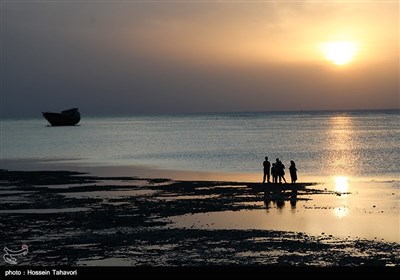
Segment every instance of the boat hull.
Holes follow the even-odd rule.
[[[60,113],[44,112],[43,115],[46,120],[53,126],[72,126],[77,124],[81,120],[80,115],[69,115]]]

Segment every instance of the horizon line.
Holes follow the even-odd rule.
[[[285,113],[308,113],[349,112],[368,112],[391,111],[400,111],[400,108],[374,108],[372,109],[309,109],[287,110],[257,110],[251,111],[247,110],[239,111],[213,111],[191,112],[163,112],[155,113],[157,112],[123,113],[115,113],[117,114],[109,113],[102,114],[100,113],[92,113],[86,114],[81,112],[81,116],[92,117],[118,117],[141,116],[169,116],[174,115],[178,116],[189,115],[208,115],[229,114],[261,114],[276,113],[280,114]],[[37,116],[0,116],[0,120],[3,119],[22,119],[43,118],[40,111]]]

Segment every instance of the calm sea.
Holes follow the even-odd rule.
[[[398,179],[400,172],[400,110],[395,110],[383,111],[298,112],[239,113],[111,117],[85,117],[84,111],[79,125],[71,127],[50,127],[44,118],[30,119],[1,119],[1,160],[56,160],[89,165],[145,165],[165,169],[195,171],[240,172],[246,173],[261,172],[263,157],[268,156],[271,162],[279,157],[288,169],[290,160],[295,160],[299,173],[311,176],[327,176],[334,175]]]

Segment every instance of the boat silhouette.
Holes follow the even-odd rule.
[[[42,112],[43,115],[46,120],[53,126],[72,126],[78,124],[81,118],[80,115],[78,108],[70,108],[72,109],[65,110],[60,113],[54,112]]]

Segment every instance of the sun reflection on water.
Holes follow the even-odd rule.
[[[333,212],[336,217],[338,218],[342,218],[346,216],[347,216],[347,215],[349,211],[350,210],[346,207],[345,207],[341,206],[343,207],[338,207],[334,208]]]
[[[335,185],[335,191],[340,194],[347,193],[349,188],[349,181],[348,177],[344,176],[336,176],[334,177]],[[333,212],[334,216],[340,219],[348,215],[349,211],[349,208],[345,206],[334,207]],[[347,200],[348,199],[345,199],[340,202],[346,204]]]
[[[337,176],[333,179],[335,179],[335,191],[338,192],[343,193],[348,192],[348,177],[344,176]]]
[[[329,124],[330,129],[327,136],[328,141],[326,145],[327,152],[326,156],[327,168],[331,174],[343,174],[350,175],[354,174],[357,168],[357,164],[355,164],[358,159],[355,150],[357,146],[355,133],[353,127],[353,120],[350,116],[344,115],[340,115],[331,118]]]

